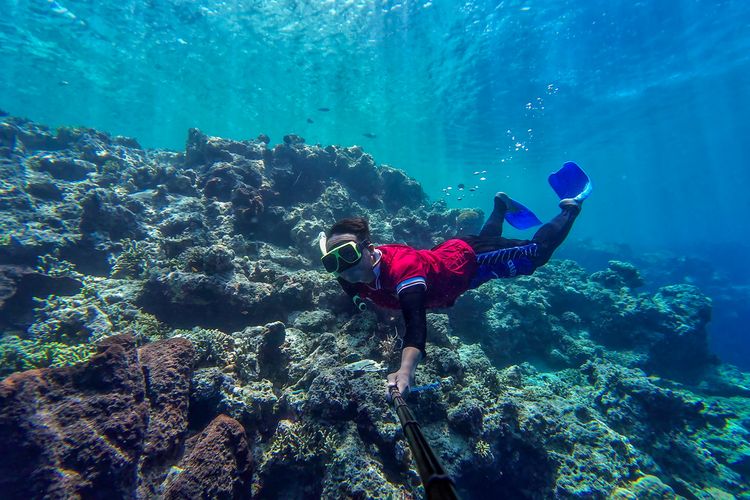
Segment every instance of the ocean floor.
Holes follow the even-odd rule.
[[[84,128],[50,128],[0,112],[0,376],[0,489],[11,498],[128,497],[151,498],[421,498],[424,493],[395,413],[385,400],[385,375],[398,367],[402,322],[399,311],[357,310],[319,262],[317,235],[339,218],[361,214],[369,219],[375,243],[404,242],[424,249],[457,234],[477,232],[485,216],[480,210],[453,209],[428,199],[417,182],[398,169],[378,164],[360,147],[309,145],[293,134],[272,148],[268,137],[235,142],[189,130],[185,152],[143,150],[135,140]],[[750,498],[750,375],[720,361],[707,347],[713,305],[705,290],[676,276],[648,283],[652,268],[612,257],[592,272],[573,260],[554,260],[531,276],[488,283],[461,296],[453,308],[429,313],[427,358],[418,369],[416,384],[435,386],[406,399],[463,498],[530,498],[705,499]],[[362,369],[361,359],[382,363],[383,370]]]

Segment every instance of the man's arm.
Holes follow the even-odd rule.
[[[404,338],[400,369],[396,372],[388,375],[388,386],[396,385],[401,393],[405,395],[413,380],[418,363],[426,356],[425,348],[426,342],[426,288],[420,284],[403,289],[398,295],[406,326],[406,331]]]
[[[406,331],[404,337],[403,348],[410,347],[415,348],[421,353],[422,358],[426,357],[426,309],[425,305],[426,299],[426,286],[415,285],[404,289],[398,295],[400,304],[406,327]]]

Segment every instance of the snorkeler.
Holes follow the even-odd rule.
[[[461,294],[494,278],[508,278],[520,275],[529,275],[548,262],[556,248],[563,242],[580,212],[583,201],[589,196],[592,186],[586,174],[574,163],[568,162],[558,171],[550,175],[549,182],[560,198],[561,213],[538,229],[531,240],[508,239],[501,236],[504,219],[521,230],[541,223],[531,211],[502,192],[495,194],[493,211],[478,235],[462,236],[450,239],[428,250],[419,250],[400,244],[372,245],[367,220],[361,217],[345,218],[335,223],[326,234],[321,234],[320,244],[323,264],[327,271],[335,274],[338,281],[360,310],[366,308],[364,298],[384,308],[402,310],[406,327],[399,370],[387,376],[387,387],[396,386],[402,395],[408,394],[419,362],[426,357],[426,309],[451,307]]]

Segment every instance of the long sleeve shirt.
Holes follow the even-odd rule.
[[[391,309],[402,309],[406,326],[403,347],[411,346],[418,348],[426,357],[426,310],[430,308],[440,308],[452,306],[458,296],[470,288],[471,282],[477,271],[476,255],[469,244],[459,239],[451,239],[429,250],[418,250],[406,245],[392,244],[375,247],[381,254],[380,260],[374,269],[376,279],[371,283],[349,283],[339,278],[339,282],[347,293],[371,300],[377,305]]]

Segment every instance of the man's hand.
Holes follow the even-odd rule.
[[[413,379],[412,375],[410,371],[399,370],[399,371],[392,373],[387,376],[387,400],[391,402],[390,387],[396,386],[403,397],[407,395],[410,389]]]
[[[386,395],[387,401],[391,402],[390,391],[390,387],[396,386],[402,396],[406,397],[414,380],[414,375],[419,362],[421,358],[421,354],[420,350],[414,347],[408,346],[402,349],[402,356],[400,368],[397,372],[392,373],[387,376],[387,382]]]

